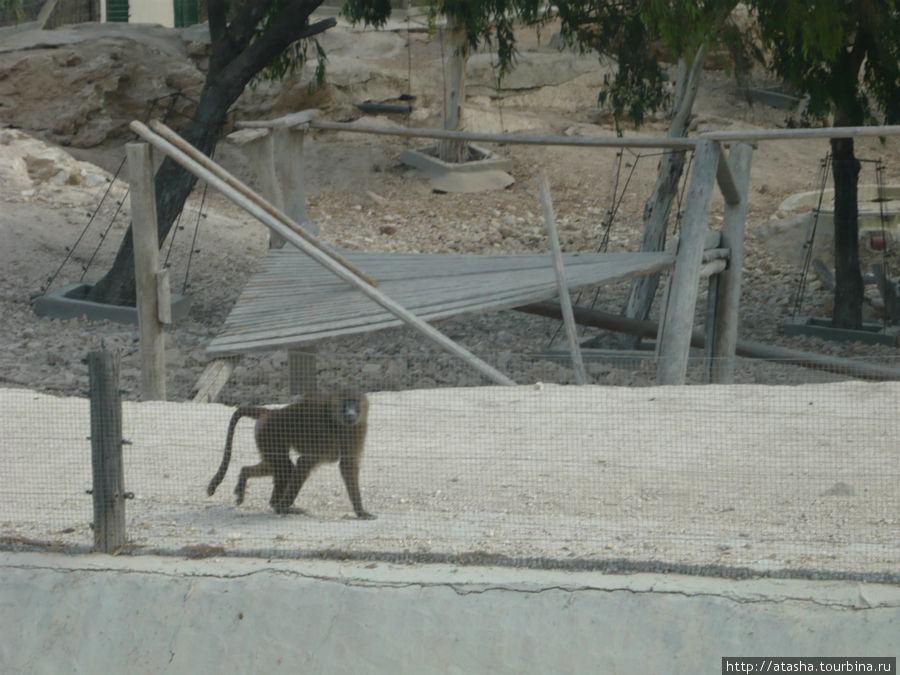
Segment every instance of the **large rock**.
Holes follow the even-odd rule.
[[[146,118],[151,101],[178,92],[197,98],[204,77],[191,60],[198,52],[194,38],[199,33],[138,24],[82,24],[52,31],[36,30],[21,31],[0,41],[0,125],[28,129],[55,143],[80,147],[91,147],[124,133],[130,120]],[[193,105],[189,99],[180,96],[173,110],[176,116],[189,111]],[[171,104],[167,99],[156,103],[165,109]]]

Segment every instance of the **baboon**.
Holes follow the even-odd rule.
[[[337,461],[350,499],[357,517],[363,519],[376,518],[363,508],[358,481],[359,468],[367,429],[368,400],[365,394],[344,390],[329,392],[316,392],[308,394],[298,401],[279,409],[268,409],[260,406],[246,405],[239,406],[230,420],[222,461],[206,492],[211,496],[223,479],[229,466],[235,427],[242,417],[256,418],[255,439],[262,460],[256,465],[242,467],[235,490],[237,504],[242,504],[248,478],[272,475],[275,483],[269,503],[277,513],[288,513],[302,486],[313,469],[321,463]],[[290,458],[291,447],[299,454],[295,465]]]

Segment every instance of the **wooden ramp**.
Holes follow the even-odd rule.
[[[403,322],[292,246],[269,251],[260,270],[249,282],[226,321],[222,331],[207,348],[211,354],[224,355],[279,348],[325,338],[401,326]],[[550,254],[480,255],[366,253],[344,253],[345,258],[377,280],[379,290],[424,320],[437,320],[466,312],[497,311],[552,298],[558,293]],[[574,288],[608,283],[663,270],[672,266],[676,257],[667,253],[563,254],[568,286]]]

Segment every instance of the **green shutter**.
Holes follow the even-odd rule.
[[[106,18],[107,22],[128,22],[129,18],[129,5],[128,0],[106,0]]]
[[[175,27],[184,27],[194,25],[199,22],[199,0],[174,0]]]

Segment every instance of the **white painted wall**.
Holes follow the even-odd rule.
[[[170,0],[129,0],[129,23],[145,23],[160,24],[167,27],[174,27],[174,3]],[[101,0],[101,21],[106,22],[106,0]]]
[[[169,27],[174,27],[174,2],[171,0],[130,0],[129,4],[130,10],[130,23],[154,23]]]

